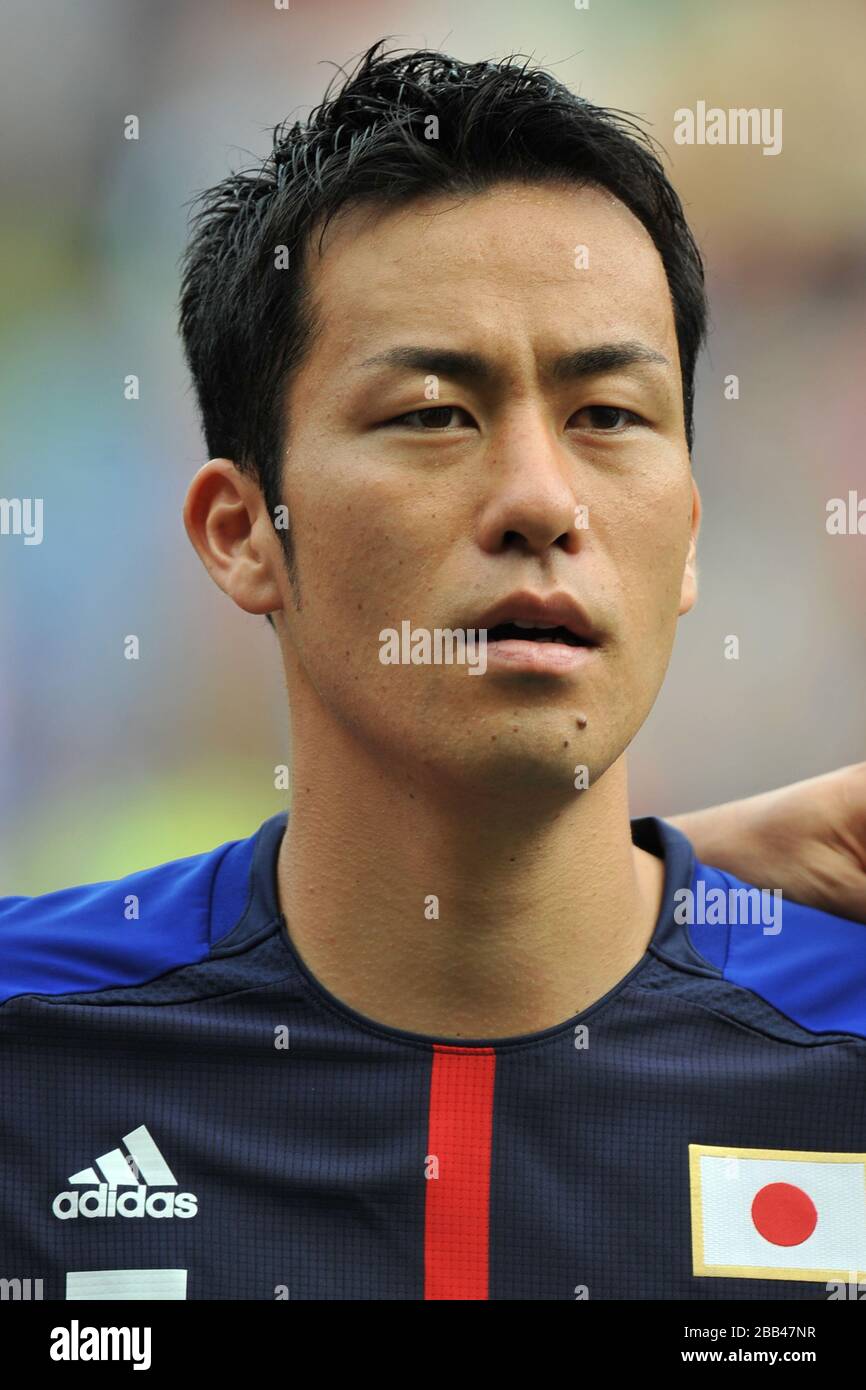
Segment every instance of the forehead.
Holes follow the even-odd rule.
[[[665,270],[650,235],[629,209],[605,189],[568,184],[515,184],[500,184],[478,195],[438,194],[393,210],[378,205],[354,206],[336,217],[325,235],[321,257],[314,251],[309,269],[313,299],[322,328],[314,355],[334,366],[406,336],[417,342],[420,330],[440,339],[484,340],[491,349],[522,343],[582,345],[596,339],[641,339],[677,361],[675,326]]]

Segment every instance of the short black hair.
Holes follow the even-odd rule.
[[[655,142],[630,114],[590,104],[522,55],[470,64],[431,50],[387,53],[381,38],[362,55],[355,71],[332,96],[333,79],[306,121],[276,126],[271,151],[258,168],[236,173],[198,195],[183,265],[179,321],[210,457],[227,457],[259,481],[272,519],[281,501],[281,463],[290,425],[284,405],[287,385],[315,338],[305,257],[311,232],[321,223],[321,237],[334,214],[351,203],[398,205],[439,192],[472,195],[504,181],[568,181],[607,188],[641,220],[659,252],[669,284],[681,362],[686,440],[693,447],[694,366],[706,333],[707,310],[702,259],[676,193],[664,173]],[[288,249],[289,272],[276,269],[277,250]]]

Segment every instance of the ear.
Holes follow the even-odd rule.
[[[239,470],[231,460],[219,458],[209,461],[198,470],[188,490],[183,511],[184,524],[189,538],[212,579],[241,609],[252,614],[266,614],[282,608],[282,599],[276,579],[280,566],[279,542],[270,521],[260,489],[254,480]]]
[[[701,517],[701,500],[696,484],[692,479],[692,506],[690,540],[682,581],[679,614],[681,616],[690,611],[697,599],[697,560],[696,549]]]

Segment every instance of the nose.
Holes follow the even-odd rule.
[[[579,549],[581,533],[578,516],[580,501],[575,492],[576,476],[575,458],[564,449],[539,411],[523,411],[521,420],[506,424],[490,438],[488,451],[483,464],[486,495],[479,520],[478,541],[487,553],[499,553],[510,548],[540,556],[553,545],[571,554]]]

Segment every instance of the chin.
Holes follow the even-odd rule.
[[[540,745],[538,739],[527,743],[517,735],[501,732],[494,738],[479,731],[477,747],[470,751],[464,747],[457,758],[445,765],[440,758],[440,770],[445,777],[468,792],[481,795],[492,794],[505,797],[525,797],[537,794],[567,799],[579,793],[575,785],[575,767],[586,766],[588,786],[598,774],[598,757],[593,757],[587,748],[581,748],[579,739],[568,734]],[[563,746],[567,738],[569,747]]]

